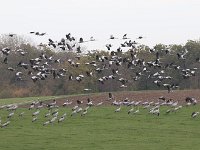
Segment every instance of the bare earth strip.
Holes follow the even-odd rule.
[[[159,97],[163,96],[167,99],[172,99],[179,102],[179,104],[181,104],[185,102],[185,98],[189,96],[189,97],[193,97],[198,100],[200,100],[200,89],[195,89],[197,90],[180,90],[174,91],[170,93],[164,90],[165,91],[129,91],[119,92],[115,92],[111,93],[114,95],[115,100],[120,101],[125,100],[123,99],[127,98],[132,101],[152,101],[157,102]],[[89,98],[94,102],[92,103],[96,104],[100,102],[103,102],[103,105],[110,105],[111,103],[112,102],[108,100],[108,93],[97,93],[93,94],[79,95],[70,96],[65,98],[57,99],[57,105],[61,106],[66,100],[73,101],[72,106],[76,105],[76,101],[79,100],[83,101],[83,105],[87,103],[87,99]],[[47,100],[49,101],[45,101],[45,103],[48,103],[53,101],[51,100]]]

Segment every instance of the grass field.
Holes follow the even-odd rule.
[[[18,104],[23,103],[21,104],[25,103],[28,103],[32,101],[38,100],[38,98],[42,101],[43,101],[55,98],[62,98],[62,96],[57,96],[59,97],[53,96],[47,96],[43,97],[32,97],[18,98],[10,98],[0,99],[0,105],[11,104],[16,103]]]
[[[44,114],[48,111],[45,109],[41,110],[41,113],[38,117],[38,121],[31,123],[32,118],[31,113],[36,110],[28,110],[24,108],[20,108],[15,112],[15,116],[11,118],[11,122],[9,126],[5,128],[0,128],[0,150],[33,150],[37,149],[58,150],[68,149],[73,150],[94,150],[99,149],[112,150],[116,149],[123,150],[121,149],[131,150],[135,149],[146,150],[189,150],[187,149],[196,150],[200,150],[200,118],[196,118],[194,119],[190,117],[191,113],[200,109],[200,106],[195,106],[184,108],[175,113],[167,115],[163,113],[169,108],[165,107],[161,108],[161,113],[160,117],[147,114],[147,110],[141,109],[139,114],[135,115],[127,115],[128,108],[124,106],[119,114],[113,111],[117,108],[112,106],[100,107],[94,107],[88,110],[88,114],[86,116],[82,117],[78,115],[71,117],[69,114],[71,113],[71,109],[63,108],[58,111],[61,116],[64,112],[68,113],[66,120],[59,124],[56,122],[52,125],[42,126],[43,122],[45,122]],[[0,110],[0,115],[2,119],[2,122],[4,122],[8,113],[6,110]],[[23,111],[25,112],[24,117],[20,118],[19,119],[18,114]]]
[[[76,96],[78,95],[63,95],[59,96],[50,96],[36,97],[32,97],[16,98],[8,98],[0,99],[0,105],[12,104],[16,103],[17,104],[23,104],[30,103],[30,102],[39,100],[40,101],[44,101],[52,99],[57,99],[71,97]],[[87,95],[85,94],[79,94],[79,96],[83,95]]]

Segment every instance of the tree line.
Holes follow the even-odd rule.
[[[0,38],[0,49],[7,47],[11,49],[23,49],[27,53],[23,56],[15,51],[11,53],[8,58],[8,64],[3,63],[4,59],[4,55],[0,52],[0,73],[1,71],[0,80],[0,98],[15,97],[37,96],[56,95],[76,94],[94,92],[105,92],[125,90],[159,90],[165,88],[157,86],[153,83],[156,79],[150,78],[151,74],[161,70],[167,70],[167,75],[173,77],[170,82],[177,83],[178,85],[178,89],[195,89],[200,88],[200,72],[199,74],[200,63],[199,59],[200,55],[200,41],[196,41],[190,40],[183,45],[170,45],[158,44],[153,47],[153,50],[159,52],[160,60],[165,68],[148,67],[148,72],[140,76],[139,80],[135,79],[140,75],[136,75],[141,72],[141,68],[140,64],[133,66],[128,69],[128,63],[117,64],[119,63],[112,64],[112,67],[108,67],[109,63],[104,61],[98,61],[98,66],[108,68],[101,71],[94,69],[94,66],[86,65],[89,62],[97,61],[98,56],[103,56],[110,59],[111,51],[102,51],[100,50],[92,53],[84,54],[78,54],[74,52],[62,51],[56,51],[47,45],[42,47],[36,46],[24,37],[20,37],[10,38],[3,35]],[[20,61],[29,62],[30,59],[39,57],[43,53],[49,56],[53,56],[56,59],[60,59],[62,63],[52,64],[54,68],[58,69],[63,68],[67,70],[63,77],[57,77],[49,76],[47,79],[34,82],[26,76],[23,80],[17,80],[15,73],[8,70],[8,67],[16,68]],[[137,51],[137,58],[142,60],[144,59],[146,63],[155,59],[156,55],[149,52],[152,48],[145,45],[139,45],[133,50]],[[102,84],[98,79],[113,74],[116,69],[122,75],[117,78],[122,77],[128,80],[126,84],[128,88],[120,88],[120,82],[114,80],[109,80]],[[190,68],[196,68],[194,75],[189,78],[183,77],[181,71],[177,71],[176,67],[180,67],[185,69]],[[69,79],[70,75],[76,77],[79,75],[87,76],[90,71],[94,71],[91,77],[85,78],[81,82],[77,81],[73,81]],[[131,59],[130,51],[125,52],[118,52],[117,56],[122,59],[122,62],[126,62],[127,59]],[[186,48],[187,50],[186,59],[177,59],[177,53],[182,53]],[[164,49],[168,49],[175,55],[165,55]],[[23,68],[19,68],[18,71],[22,71],[28,74],[28,72]],[[73,60],[76,64],[71,65],[68,60]],[[87,88],[92,90],[82,90]],[[172,65],[168,69],[168,65]]]

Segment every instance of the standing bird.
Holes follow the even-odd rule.
[[[10,123],[10,121],[7,121],[7,122],[1,125],[1,128],[7,127]]]
[[[120,112],[121,110],[121,104],[120,107],[115,110],[115,112]]]
[[[81,116],[85,116],[87,114],[87,110],[84,110],[81,114]]]
[[[73,115],[77,114],[77,110],[73,110],[75,111],[72,111],[71,116],[75,116]]]
[[[132,113],[134,110],[133,106],[128,112],[128,114]]]
[[[14,114],[14,112],[12,112],[6,117],[10,119]]]
[[[78,105],[83,104],[83,101],[79,100],[77,100],[77,103]]]
[[[102,102],[100,102],[96,104],[96,106],[100,106],[104,103]]]
[[[45,126],[49,124],[50,122],[51,121],[47,121],[43,123],[43,126]]]
[[[50,120],[50,123],[52,123],[56,121],[57,117],[58,116],[54,117]]]
[[[63,122],[65,119],[65,117],[60,117],[62,118],[58,119],[58,123]]]
[[[32,116],[37,116],[40,112],[40,110],[39,110],[35,112],[33,112]]]
[[[51,114],[50,110],[46,115],[45,113],[45,118],[49,117]]]
[[[137,110],[132,113],[134,114],[138,114],[139,112],[139,106]]]
[[[54,111],[53,113],[52,111],[52,116],[55,117],[57,117],[59,113],[58,111]]]
[[[36,117],[32,119],[32,123],[33,122],[37,121],[37,117]]]
[[[108,93],[109,96],[109,100],[112,100],[113,98],[113,96],[111,92]]]
[[[166,114],[170,114],[168,113],[172,112],[172,109],[168,109],[166,112]]]
[[[198,112],[193,112],[191,116],[193,118],[198,117],[196,116],[200,113]]]
[[[23,117],[24,113],[25,112],[21,112],[19,115],[19,117]]]

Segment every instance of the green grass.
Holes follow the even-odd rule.
[[[77,94],[79,95],[75,94],[77,95],[66,95],[54,96],[50,96],[36,97],[32,97],[16,98],[8,98],[0,99],[0,105],[12,104],[16,103],[17,104],[22,104],[29,103],[33,101],[38,101],[36,100],[44,101],[52,99],[57,99],[71,97],[75,96],[88,95],[86,94]]]
[[[61,98],[58,96],[59,97],[53,96],[45,96],[45,97],[32,97],[18,98],[10,98],[0,99],[0,105],[11,104],[16,103],[20,104],[21,103],[28,103],[32,101],[38,100],[38,99],[42,101],[47,100],[54,98]]]
[[[134,115],[127,115],[128,108],[124,106],[121,112],[117,113],[114,113],[115,107],[94,107],[88,110],[87,116],[83,117],[77,115],[73,117],[69,116],[71,109],[63,108],[58,111],[61,116],[64,112],[68,113],[67,119],[62,123],[58,124],[57,121],[54,125],[42,126],[43,122],[46,120],[43,116],[47,111],[46,109],[42,109],[37,122],[31,123],[32,118],[31,115],[34,110],[29,110],[21,108],[16,111],[15,115],[11,120],[11,124],[6,128],[0,128],[0,149],[5,150],[36,150],[34,149],[59,150],[67,149],[74,150],[112,150],[116,149],[120,150],[124,149],[129,150],[137,149],[144,150],[186,150],[190,149],[195,150],[199,150],[200,144],[199,140],[200,138],[200,118],[196,118],[194,119],[190,117],[191,113],[200,109],[200,106],[197,106],[185,108],[176,113],[165,115],[164,113],[168,108],[161,108],[161,113],[160,117],[147,114],[147,110],[140,109],[140,114]],[[5,110],[0,110],[0,115],[2,118],[2,122],[5,122],[8,112]],[[17,115],[24,110],[25,114],[21,119]]]
[[[66,95],[52,96],[46,96],[32,97],[16,98],[6,98],[0,99],[0,105],[15,104],[24,104],[29,103],[33,101],[37,101],[39,97],[40,102],[41,101],[45,101],[53,99],[67,98],[77,96],[92,95],[102,95],[103,91],[102,93],[95,93],[79,94]],[[107,93],[106,91],[105,93]]]

